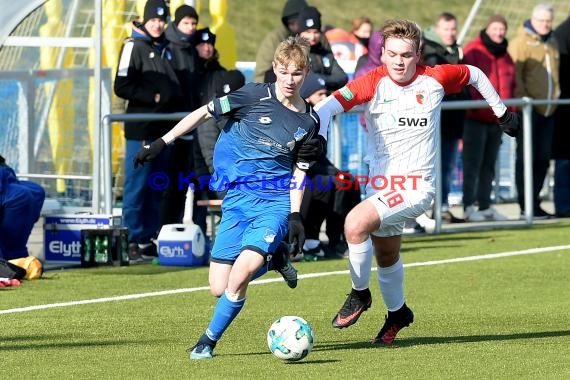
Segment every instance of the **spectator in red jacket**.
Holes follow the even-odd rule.
[[[463,197],[464,213],[466,221],[505,220],[505,216],[496,211],[491,205],[491,199],[492,183],[495,177],[495,165],[501,143],[502,131],[497,126],[498,120],[489,108],[468,109],[463,134],[463,168],[464,172],[463,189]],[[487,75],[501,99],[513,98],[515,86],[515,72],[514,63],[507,50],[508,42],[505,37],[507,32],[507,23],[504,17],[500,15],[495,15],[490,17],[485,29],[481,30],[478,36],[466,45],[464,51],[464,63],[478,67]],[[477,91],[471,88],[471,97],[475,100],[483,99]],[[474,208],[478,202],[478,211]]]

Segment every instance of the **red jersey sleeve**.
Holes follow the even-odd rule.
[[[348,111],[355,106],[370,101],[374,96],[378,83],[387,73],[385,66],[381,66],[350,82],[340,89],[333,92],[333,95],[343,107],[344,111]]]
[[[470,78],[470,71],[466,65],[460,64],[445,64],[441,65],[437,65],[433,67],[426,67],[426,74],[437,80],[444,88],[445,94],[459,93],[469,84]]]

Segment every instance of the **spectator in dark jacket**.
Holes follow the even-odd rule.
[[[245,77],[239,70],[227,70],[220,64],[218,51],[215,49],[216,35],[211,32],[208,27],[197,31],[194,38],[194,42],[199,56],[198,72],[201,78],[198,94],[200,106],[208,103],[215,97],[221,97],[241,87],[245,84]],[[219,120],[210,119],[198,128],[198,134],[199,148],[196,153],[200,154],[197,160],[202,160],[204,164],[198,174],[203,178],[213,172],[213,156],[214,146],[220,133],[227,121],[227,118],[223,117]],[[200,186],[201,190],[207,191],[208,189],[203,180]],[[208,192],[210,198],[215,197],[221,197],[221,194],[214,195],[212,192]]]
[[[348,76],[336,60],[332,51],[329,47],[325,47],[321,42],[322,36],[321,13],[314,7],[307,7],[301,11],[299,18],[299,35],[308,40],[311,46],[310,57],[312,72],[320,75],[324,79],[327,90],[329,93],[338,89],[345,85],[348,81]],[[266,81],[274,81],[274,73],[272,78],[266,78]]]
[[[507,218],[491,207],[491,199],[492,185],[495,178],[495,167],[503,132],[497,127],[498,121],[497,117],[486,108],[468,109],[463,136],[463,198],[464,216],[467,221],[506,220]],[[490,17],[485,29],[481,30],[478,36],[466,45],[464,63],[479,67],[487,76],[502,100],[513,98],[515,87],[515,74],[514,63],[507,50],[508,42],[506,38],[507,24],[506,19],[500,15],[495,15]],[[471,89],[471,98],[475,100],[483,99],[477,90]],[[475,209],[475,203],[478,203],[478,210]]]
[[[176,73],[184,96],[176,108],[177,112],[190,112],[199,107],[198,92],[200,77],[196,72],[198,64],[198,57],[192,41],[199,20],[199,16],[194,8],[188,5],[182,5],[176,9],[174,21],[170,22],[165,31],[165,35],[169,43],[173,56],[171,63]],[[195,147],[194,141],[198,138],[195,131],[185,136],[182,136],[172,144],[168,169],[169,185],[163,193],[160,215],[160,225],[181,223],[190,221],[189,214],[192,213],[192,221],[204,229],[206,225],[206,210],[198,210],[194,201],[194,207],[189,207],[187,220],[184,220],[186,197],[188,190],[188,176],[195,172],[195,163],[193,151]],[[199,181],[195,177],[192,182],[196,185]]]
[[[443,110],[441,114],[441,138],[442,214],[444,221],[453,222],[463,221],[450,213],[448,203],[448,196],[450,191],[453,172],[457,158],[459,142],[462,137],[465,114],[465,110]],[[424,31],[422,59],[425,64],[431,66],[442,64],[455,64],[462,63],[463,55],[462,49],[457,43],[457,17],[447,11],[438,16],[435,27],[428,28]],[[444,101],[463,100],[469,99],[465,92],[460,94],[452,94],[444,97]]]
[[[128,101],[126,113],[170,113],[176,111],[183,95],[175,72],[171,65],[172,53],[164,34],[164,30],[168,9],[163,0],[148,0],[145,5],[143,22],[133,21],[132,25],[133,29],[132,36],[124,42],[114,83],[114,88],[116,95]],[[160,226],[159,217],[162,186],[158,183],[154,188],[148,184],[151,173],[166,172],[168,163],[169,149],[165,150],[149,164],[137,169],[133,168],[133,159],[140,148],[165,134],[176,122],[166,121],[137,121],[126,122],[124,127],[126,143],[125,158],[125,178],[122,215],[124,225],[129,229],[129,257],[134,263],[156,256],[156,247],[150,240],[156,236]]]
[[[303,8],[309,6],[305,0],[287,0],[283,8],[281,18],[282,25],[272,30],[265,36],[258,49],[256,57],[256,62],[254,78],[255,82],[263,82],[267,72],[272,72],[272,63],[275,50],[279,43],[288,37],[298,33],[298,17]]]
[[[568,146],[570,139],[570,129],[568,124],[570,119],[570,105],[559,105],[555,114],[555,125],[552,152],[552,157],[555,161],[554,203],[555,211],[557,217],[570,217],[570,150]],[[570,17],[569,17],[559,25],[555,31],[555,35],[559,46],[560,54],[559,78],[561,99],[570,99]]]

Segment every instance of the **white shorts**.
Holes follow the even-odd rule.
[[[387,237],[401,235],[406,221],[414,219],[428,210],[434,197],[434,193],[430,191],[416,190],[382,190],[369,197],[365,201],[371,201],[378,213],[380,220],[380,228],[371,234],[379,237]]]

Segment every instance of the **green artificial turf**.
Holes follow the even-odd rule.
[[[151,265],[48,271],[41,280],[23,283],[20,287],[0,289],[0,374],[24,378],[59,379],[77,378],[124,379],[278,379],[282,378],[349,379],[495,379],[499,378],[554,379],[570,378],[570,249],[501,257],[493,254],[570,244],[570,222],[519,229],[405,237],[402,251],[405,264],[407,302],[415,314],[415,323],[400,332],[393,347],[376,347],[369,344],[383,323],[385,311],[376,280],[376,272],[372,272],[373,305],[353,327],[341,330],[331,328],[331,320],[351,288],[346,259],[296,263],[300,274],[314,276],[300,279],[297,289],[289,290],[281,280],[250,285],[246,306],[216,347],[214,360],[190,362],[186,352],[207,326],[215,301],[207,289],[207,268],[182,268]],[[267,348],[266,332],[273,321],[282,315],[300,315],[311,324],[315,333],[315,348],[306,359],[295,363],[284,363],[274,357]],[[445,263],[440,261],[488,254],[494,258]],[[18,312],[13,309],[56,304],[60,307]],[[117,300],[110,297],[149,293],[139,298]],[[73,305],[64,303],[95,299],[101,302]],[[261,279],[279,279],[279,275],[272,272]]]

